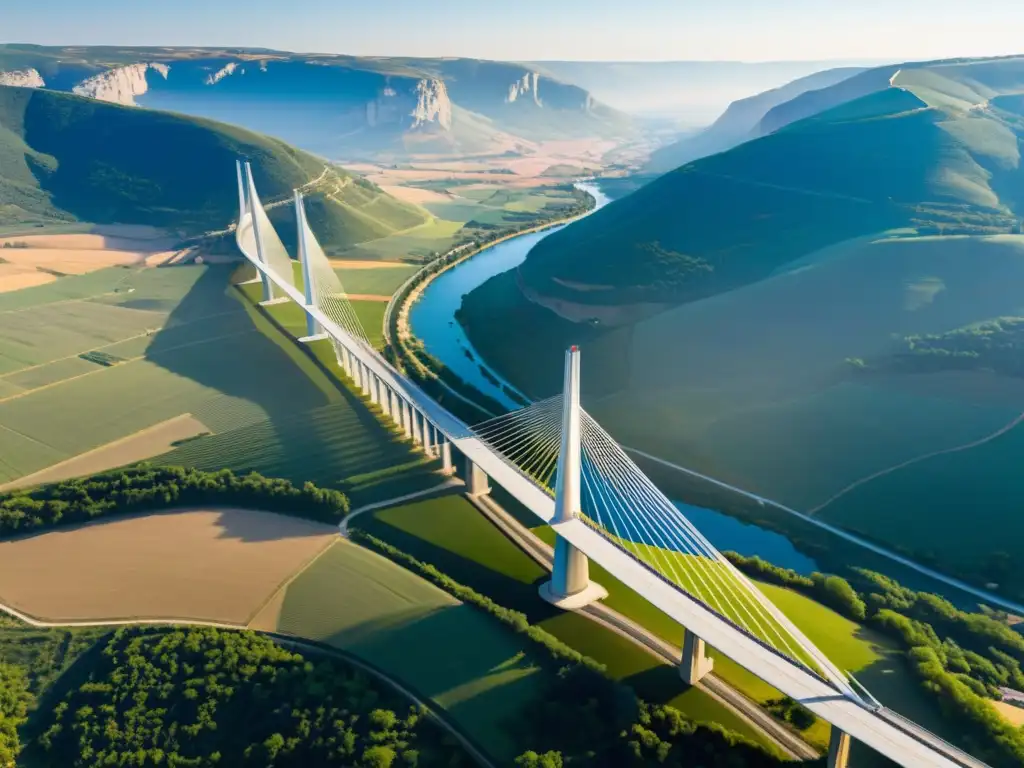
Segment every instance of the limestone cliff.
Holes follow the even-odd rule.
[[[5,72],[0,72],[0,85],[39,88],[45,87],[45,83],[39,72],[35,69],[25,69]]]
[[[509,86],[508,94],[506,98],[506,103],[512,103],[517,101],[521,97],[532,95],[533,102],[538,106],[542,106],[539,95],[539,85],[540,75],[535,72],[528,72]]]
[[[429,124],[435,124],[445,130],[450,130],[452,123],[452,103],[448,95],[447,89],[443,80],[432,78],[419,80],[415,88],[416,103],[411,113],[413,129],[421,128]]]
[[[146,74],[149,69],[155,70],[166,79],[170,68],[166,65],[158,63],[139,63],[110,69],[87,79],[72,88],[74,93],[104,101],[133,106],[135,105],[135,97],[146,93],[148,89]]]
[[[234,73],[238,67],[238,63],[232,61],[225,65],[221,69],[207,77],[205,81],[206,85],[214,85],[226,77]],[[264,63],[263,71],[265,71],[265,61]]]

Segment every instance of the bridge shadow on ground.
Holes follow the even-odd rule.
[[[150,338],[145,359],[188,382],[180,387],[190,393],[185,397],[168,387],[167,398],[180,398],[183,412],[190,412],[214,434],[190,440],[152,462],[211,470],[226,468],[242,473],[253,471],[272,477],[282,477],[300,484],[308,480],[351,493],[353,506],[423,488],[440,481],[433,470],[402,436],[382,425],[361,398],[343,385],[335,374],[300,347],[264,309],[251,306],[229,282],[235,268],[229,265],[211,265],[203,269],[183,297],[161,295],[158,288],[125,295],[122,306],[152,309],[172,307],[163,328]],[[161,272],[184,268],[168,267],[152,271]],[[408,475],[416,476],[410,487]]]

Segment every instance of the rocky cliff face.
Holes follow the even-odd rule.
[[[506,98],[506,102],[511,103],[515,102],[521,97],[532,96],[533,101],[537,106],[541,106],[538,87],[539,85],[540,75],[535,72],[528,72],[509,86],[508,94]]]
[[[5,72],[0,72],[0,85],[39,88],[45,87],[45,83],[39,72],[35,69],[24,69]]]
[[[104,101],[131,106],[135,106],[135,97],[146,93],[148,89],[146,74],[148,70],[153,69],[159,73],[166,79],[169,72],[169,65],[157,63],[138,63],[108,70],[85,80],[72,89],[76,94]]]
[[[238,67],[238,62],[231,61],[216,72],[208,76],[204,82],[208,85],[214,85],[226,77],[234,73]]]
[[[416,104],[411,113],[413,129],[421,128],[429,124],[433,124],[445,130],[450,130],[452,123],[452,103],[449,97],[444,81],[437,79],[422,79],[415,86]]]

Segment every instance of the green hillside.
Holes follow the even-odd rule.
[[[140,224],[169,228],[188,236],[223,228],[238,216],[234,160],[240,156],[250,158],[263,203],[289,198],[292,190],[316,179],[311,223],[331,245],[345,246],[380,237],[427,221],[426,212],[393,199],[373,185],[326,166],[322,160],[273,139],[238,128],[206,120],[101,102],[63,93],[12,87],[0,87],[0,224],[53,221]]]
[[[1002,109],[956,113],[932,107],[910,91],[893,88],[864,97],[770,135],[678,169],[545,240],[532,251],[520,272],[527,287],[544,299],[596,305],[642,302],[677,303],[709,295],[764,277],[780,265],[837,241],[898,227],[913,227],[923,232],[1009,232],[1011,211],[1003,199],[1015,201],[1024,187],[1024,176],[1017,166],[1021,116]]]
[[[516,385],[538,398],[559,390],[562,351],[569,343],[581,343],[587,407],[622,442],[844,526],[978,584],[994,582],[1007,594],[1024,597],[1024,580],[1005,569],[1005,553],[1024,550],[1024,528],[1012,522],[1024,498],[1013,465],[1023,403],[1020,331],[1024,310],[1024,239],[1019,233],[1024,187],[1019,151],[1024,132],[1024,98],[994,92],[1000,76],[1005,87],[1016,88],[1020,62],[1008,59],[999,65],[984,61],[972,85],[957,64],[958,81],[930,70],[911,72],[904,86],[887,87],[730,150],[680,168],[540,242],[518,271],[492,279],[465,298],[460,318],[476,348]],[[949,535],[967,510],[977,524],[964,534]]]

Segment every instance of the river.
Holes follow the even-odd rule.
[[[567,225],[559,225],[543,231],[522,235],[495,245],[451,268],[433,280],[410,309],[409,320],[413,334],[422,341],[427,351],[460,377],[484,393],[510,408],[520,408],[493,380],[504,381],[483,359],[473,347],[455,317],[465,295],[492,277],[518,267],[536,243]],[[806,575],[817,569],[815,562],[801,553],[782,535],[741,521],[716,511],[674,502],[718,550],[732,550],[747,556],[757,555],[775,564]],[[576,185],[594,196],[597,204],[591,213],[609,203],[610,199],[595,184],[580,182]],[[494,380],[481,372],[483,366]]]

